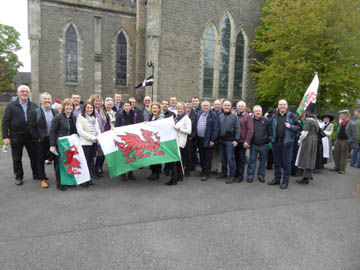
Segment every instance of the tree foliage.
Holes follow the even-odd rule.
[[[312,80],[316,70],[318,72],[320,83],[317,102],[322,110],[331,107],[341,107],[353,105],[359,97],[360,77],[360,0],[267,0],[263,8],[263,14],[261,25],[256,32],[256,36],[253,46],[259,56],[252,68],[254,77],[256,81],[256,93],[259,103],[274,106],[279,98],[285,98],[292,104],[298,104]]]
[[[19,44],[19,38],[20,34],[16,31],[14,27],[0,24],[0,90],[10,90],[10,80],[17,74],[18,70],[22,65],[17,56],[16,52],[22,48]]]

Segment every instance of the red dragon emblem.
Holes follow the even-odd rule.
[[[80,168],[81,170],[81,164],[79,160],[74,157],[75,155],[79,154],[79,153],[76,146],[74,145],[73,145],[70,147],[64,152],[64,148],[62,148],[62,152],[64,156],[65,155],[67,160],[65,162],[65,158],[63,156],[62,161],[65,166],[68,165],[67,172],[65,173],[75,175],[80,175],[81,173]]]
[[[145,140],[141,139],[139,135],[131,133],[125,132],[125,135],[116,135],[124,142],[120,142],[114,139],[115,146],[117,146],[119,150],[123,152],[123,156],[127,158],[126,164],[130,162],[136,161],[136,155],[140,159],[145,158],[151,156],[151,152],[152,152],[154,156],[159,155],[163,155],[164,152],[158,150],[160,146],[160,137],[157,132],[153,132],[148,130],[141,129],[141,134]],[[129,155],[134,152],[134,154],[132,158],[129,157]],[[146,151],[150,151],[150,152],[144,153]]]

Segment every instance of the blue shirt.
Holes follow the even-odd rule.
[[[44,113],[47,126],[47,136],[50,136],[51,122],[52,124],[53,114],[51,108],[48,110],[46,110],[42,105],[41,108],[42,109]]]
[[[27,113],[28,103],[22,103],[19,99],[19,104],[20,104],[24,112],[25,121],[27,124]]]
[[[204,137],[205,135],[206,124],[208,115],[210,114],[208,113],[205,114],[203,113],[202,112],[198,120],[197,125],[197,131],[198,137]]]

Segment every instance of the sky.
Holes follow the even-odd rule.
[[[20,44],[22,49],[17,52],[18,57],[23,64],[19,71],[31,72],[30,49],[28,36],[27,15],[27,0],[0,0],[1,5],[0,12],[0,24],[4,24],[12,26],[20,33]]]

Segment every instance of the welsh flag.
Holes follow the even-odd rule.
[[[318,90],[319,84],[319,79],[317,73],[317,71],[311,83],[303,97],[302,101],[301,101],[299,107],[298,105],[297,112],[299,116],[300,114],[300,119],[303,119],[305,110],[311,102],[312,103],[316,103]]]
[[[77,134],[74,134],[70,136],[60,137],[58,140],[58,147],[60,167],[60,181],[62,185],[78,185],[88,181],[91,179],[85,156]]]
[[[100,144],[108,164],[109,173],[111,178],[130,171],[147,166],[157,164],[161,164],[171,162],[180,161],[181,159],[174,128],[174,119],[171,117],[162,120],[119,127],[109,131],[105,132],[98,136],[98,140]]]

